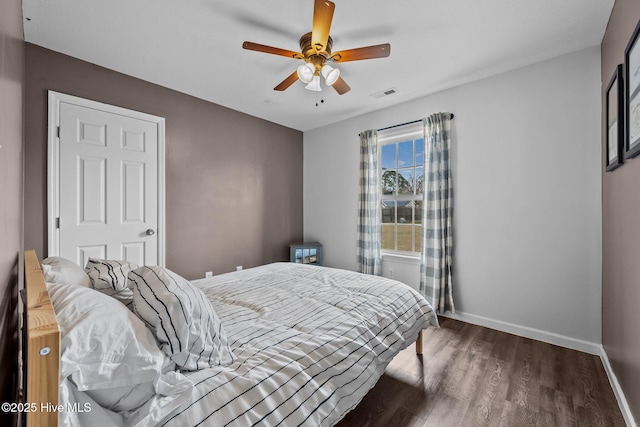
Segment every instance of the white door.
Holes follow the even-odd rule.
[[[158,122],[132,116],[130,111],[87,101],[81,105],[74,99],[58,101],[58,208],[57,233],[58,255],[73,260],[84,267],[89,257],[108,259],[123,259],[142,265],[162,265],[163,261],[159,255],[160,216],[159,189],[159,154],[159,127]]]

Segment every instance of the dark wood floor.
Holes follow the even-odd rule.
[[[596,356],[446,318],[440,318],[441,328],[424,330],[424,354],[421,358],[415,354],[415,346],[411,346],[399,354],[391,363],[377,384],[365,397],[358,407],[344,418],[337,426],[344,427],[382,426],[386,427],[427,426],[496,426],[513,427],[536,426],[544,427],[555,426],[587,427],[592,426],[626,426],[600,359]]]

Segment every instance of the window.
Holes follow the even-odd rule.
[[[405,129],[400,133],[396,130],[394,134],[380,132],[379,137],[381,200],[381,247],[383,251],[403,252],[413,254],[421,252],[422,215],[422,196],[424,184],[424,142],[422,128],[414,126],[412,132]]]

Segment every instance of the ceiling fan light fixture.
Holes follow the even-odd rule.
[[[307,89],[313,91],[321,91],[320,81],[320,77],[318,75],[314,75],[312,79],[305,87]]]
[[[312,82],[315,72],[315,67],[309,63],[305,63],[300,65],[297,69],[298,78],[304,83],[308,84]]]
[[[327,84],[328,85],[333,86],[333,85],[338,79],[340,75],[340,70],[331,66],[327,64],[326,64],[322,67],[321,72]]]

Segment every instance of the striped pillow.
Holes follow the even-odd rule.
[[[221,323],[212,306],[202,291],[183,278],[169,270],[156,266],[145,266],[129,272],[128,281],[133,290],[133,310],[147,325],[154,334],[162,350],[182,369],[191,371],[219,365],[226,365],[232,362],[234,358]]]
[[[130,271],[138,268],[137,264],[126,261],[112,260],[105,260],[93,258],[89,258],[85,270],[90,279],[93,288],[118,300],[132,310],[132,302],[133,294],[127,285],[127,276]]]

